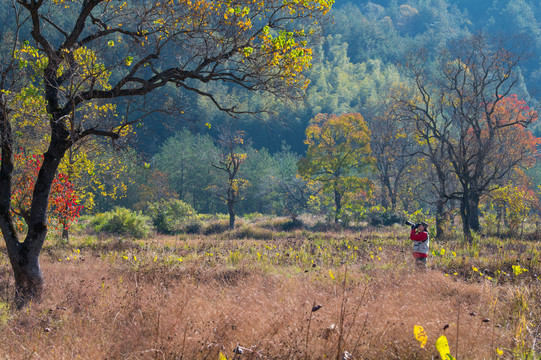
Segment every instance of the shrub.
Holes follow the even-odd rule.
[[[253,221],[264,218],[266,216],[260,213],[254,212],[256,213],[250,213],[243,215],[243,218],[247,221]]]
[[[232,236],[238,239],[246,239],[267,240],[272,240],[275,234],[272,230],[260,228],[253,226],[244,225],[234,230],[231,234]]]
[[[227,220],[216,220],[210,222],[204,227],[202,231],[204,235],[209,235],[213,234],[222,233],[228,230],[229,230],[229,221]]]
[[[282,231],[291,231],[304,228],[306,226],[301,219],[296,217],[294,218],[282,218],[272,219],[262,224],[262,227],[275,230]]]
[[[148,236],[150,229],[148,223],[150,219],[139,212],[135,212],[125,208],[117,207],[111,211],[95,215],[90,221],[90,225],[94,227],[95,231],[100,232],[114,233],[118,234],[127,235],[136,238],[142,238]]]
[[[148,212],[158,233],[165,234],[176,234],[184,232],[191,233],[195,233],[199,232],[202,224],[196,211],[189,204],[177,199],[170,199],[156,202],[149,205]]]
[[[367,222],[372,226],[389,226],[394,224],[403,222],[403,217],[395,212],[390,211],[380,212],[375,211],[367,214]]]

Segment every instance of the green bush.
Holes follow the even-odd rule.
[[[227,220],[216,220],[208,223],[203,227],[202,232],[204,235],[208,235],[222,233],[228,230],[229,230],[229,221]]]
[[[142,238],[148,236],[150,229],[149,225],[150,219],[139,212],[135,212],[125,208],[117,207],[111,211],[95,215],[90,221],[90,225],[98,232],[103,232],[127,235],[136,238]]]
[[[387,211],[383,212],[374,211],[367,214],[366,218],[370,226],[390,226],[397,223],[403,223],[404,219],[400,214],[391,211]]]
[[[148,213],[152,220],[157,232],[163,234],[176,234],[184,232],[189,233],[197,233],[201,230],[202,223],[193,207],[183,201],[176,199],[169,199],[156,202],[149,205]]]
[[[304,228],[306,226],[301,219],[294,217],[296,218],[277,218],[271,219],[265,222],[259,226],[266,228],[279,231],[291,231]]]
[[[274,236],[274,231],[268,229],[264,229],[253,226],[243,225],[233,231],[231,235],[238,239],[245,239],[268,240],[272,240]]]

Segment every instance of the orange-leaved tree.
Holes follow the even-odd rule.
[[[343,207],[351,205],[365,199],[370,190],[371,183],[366,177],[365,171],[374,167],[375,159],[371,156],[370,141],[370,131],[360,113],[350,113],[338,116],[331,114],[318,114],[310,123],[305,132],[306,136],[305,144],[309,145],[305,157],[299,160],[298,165],[299,172],[304,179],[311,179],[321,184],[323,194],[330,195],[334,203],[334,221],[338,222],[341,216]]]
[[[518,66],[524,58],[524,52],[517,43],[514,51],[505,48],[502,42],[491,42],[485,35],[475,35],[468,38],[455,40],[442,50],[438,59],[438,70],[435,75],[422,53],[411,60],[407,68],[415,86],[417,95],[413,102],[409,97],[401,100],[403,115],[415,123],[417,135],[423,139],[427,147],[435,144],[445,159],[444,163],[432,163],[441,166],[441,173],[452,175],[459,184],[458,188],[444,189],[446,198],[460,201],[460,211],[465,239],[472,242],[471,230],[479,231],[479,199],[517,167],[530,165],[537,154],[534,138],[526,127],[537,120],[537,113],[529,108],[513,94],[520,80]]]
[[[18,67],[22,70],[26,70],[27,81],[32,81],[17,91],[10,91],[5,98],[7,107],[11,114],[10,119],[12,130],[14,135],[13,142],[16,148],[24,149],[24,153],[43,154],[47,149],[47,145],[49,140],[47,106],[43,94],[40,89],[43,79],[42,75],[44,67],[47,63],[47,58],[42,56],[38,50],[25,41],[14,53],[14,59],[19,62]],[[59,171],[74,188],[78,199],[78,203],[88,211],[94,207],[96,195],[116,198],[124,195],[126,187],[119,175],[124,173],[125,167],[118,156],[113,157],[111,153],[105,151],[107,144],[94,138],[88,138],[70,147],[59,166]],[[81,123],[92,123],[111,116],[116,116],[116,105],[106,103],[99,105],[94,102],[88,102],[73,113],[73,117],[82,118]],[[94,66],[96,62],[95,55],[88,51],[77,51],[74,56],[77,66],[85,68]],[[64,240],[68,239],[70,218],[56,214],[54,218],[62,225],[62,236]],[[110,73],[104,72],[96,81],[106,86]],[[72,85],[78,82],[76,76],[71,81]],[[31,199],[31,191],[27,196]],[[30,202],[26,205],[30,209]],[[125,131],[130,131],[128,126]],[[64,71],[63,67],[60,72]]]
[[[200,85],[215,82],[227,82],[249,91],[256,91],[286,97],[306,84],[301,72],[311,65],[312,54],[309,42],[318,32],[318,23],[331,7],[333,0],[253,0],[221,1],[199,0],[160,1],[62,0],[15,0],[3,21],[14,36],[3,38],[1,44],[9,51],[0,51],[0,90],[3,96],[0,100],[0,128],[2,159],[0,170],[0,224],[15,278],[17,306],[22,306],[31,299],[39,299],[43,286],[43,276],[39,263],[39,257],[47,232],[47,209],[51,187],[60,163],[70,148],[91,136],[101,136],[114,140],[118,139],[129,125],[139,120],[128,116],[85,117],[81,110],[88,108],[115,106],[123,99],[149,94],[170,84],[210,99],[220,110],[230,113],[246,111],[229,104],[221,103]],[[50,135],[32,195],[27,234],[22,242],[15,230],[10,206],[13,189],[13,134],[10,119],[14,109],[9,109],[9,96],[23,86],[26,81],[33,82],[45,101],[47,131]],[[25,77],[18,75],[25,70],[25,62],[38,58],[35,77]],[[15,50],[22,47],[18,36],[28,40],[31,47],[36,50],[17,54],[18,59],[14,59]]]

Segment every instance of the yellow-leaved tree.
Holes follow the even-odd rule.
[[[372,170],[376,160],[371,156],[370,141],[370,131],[361,114],[357,113],[338,115],[319,114],[312,120],[306,130],[306,138],[305,142],[308,146],[306,157],[299,160],[298,167],[300,175],[306,180],[313,180],[322,186],[323,201],[334,201],[334,220],[336,224],[339,220],[344,207],[361,206],[370,193],[371,183],[364,173],[368,170]]]
[[[90,210],[94,207],[96,195],[114,198],[124,196],[127,189],[122,176],[126,168],[121,159],[106,150],[108,146],[105,142],[92,138],[87,138],[71,146],[65,154],[57,170],[73,188],[77,208]],[[19,61],[19,68],[26,70],[30,83],[7,98],[6,106],[12,111],[11,122],[14,146],[23,154],[43,154],[47,149],[47,145],[51,138],[48,129],[48,121],[47,106],[42,88],[43,73],[48,61],[38,50],[25,41],[19,49],[14,52],[15,59]],[[95,53],[86,48],[82,48],[75,52],[74,59],[81,71],[70,78],[67,88],[88,87],[86,79],[94,74],[97,82],[104,87],[108,87],[110,72],[103,71],[102,64],[97,64]],[[82,123],[88,124],[102,122],[109,117],[116,116],[116,105],[109,103],[98,104],[89,100],[80,108],[75,109],[72,118],[79,118]],[[69,223],[74,217],[49,212],[49,220],[53,219],[62,230],[62,238],[68,240]],[[125,126],[123,132],[128,133],[131,126]],[[64,70],[63,65],[57,73],[62,74]],[[23,209],[27,212],[31,209]]]
[[[39,263],[39,257],[47,232],[47,205],[53,180],[62,160],[70,148],[92,136],[101,136],[115,141],[119,139],[130,125],[142,119],[126,116],[85,117],[85,111],[104,111],[113,107],[127,109],[130,98],[149,94],[170,84],[209,99],[221,110],[230,113],[245,111],[229,104],[221,104],[212,94],[201,89],[199,85],[214,82],[233,83],[246,90],[267,93],[282,97],[290,97],[307,84],[301,73],[310,66],[312,57],[310,41],[318,32],[318,23],[331,7],[334,0],[240,0],[236,1],[184,0],[171,1],[51,0],[15,0],[2,22],[12,27],[5,30],[14,36],[2,38],[1,65],[0,131],[2,158],[0,170],[0,224],[15,277],[17,303],[20,307],[32,299],[39,299],[43,286],[43,276]],[[9,108],[10,97],[31,83],[43,97],[46,111],[45,128],[50,137],[46,141],[43,159],[33,192],[27,234],[22,242],[15,230],[10,211],[11,186],[13,177],[13,129],[11,121],[14,110]],[[29,70],[25,63],[39,58],[39,68],[34,78],[19,75]],[[15,50],[23,48],[18,36],[25,38],[37,53],[20,53],[14,58]]]

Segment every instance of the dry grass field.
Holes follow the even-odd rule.
[[[465,246],[457,241],[433,242],[428,271],[422,272],[414,270],[407,227],[397,227],[359,231],[346,230],[310,231],[303,229],[279,231],[281,218],[242,222],[237,229],[208,235],[154,236],[143,241],[84,234],[73,235],[69,245],[47,244],[42,255],[42,267],[47,281],[43,300],[19,311],[12,309],[13,282],[5,250],[0,252],[0,359],[220,359],[439,359],[435,343],[440,334],[447,337],[452,356],[458,359],[540,359],[541,289],[539,280],[541,244],[533,240],[479,238],[474,246]],[[423,326],[429,338],[423,349],[412,333],[415,325]],[[316,311],[311,311],[314,305],[322,306]]]

